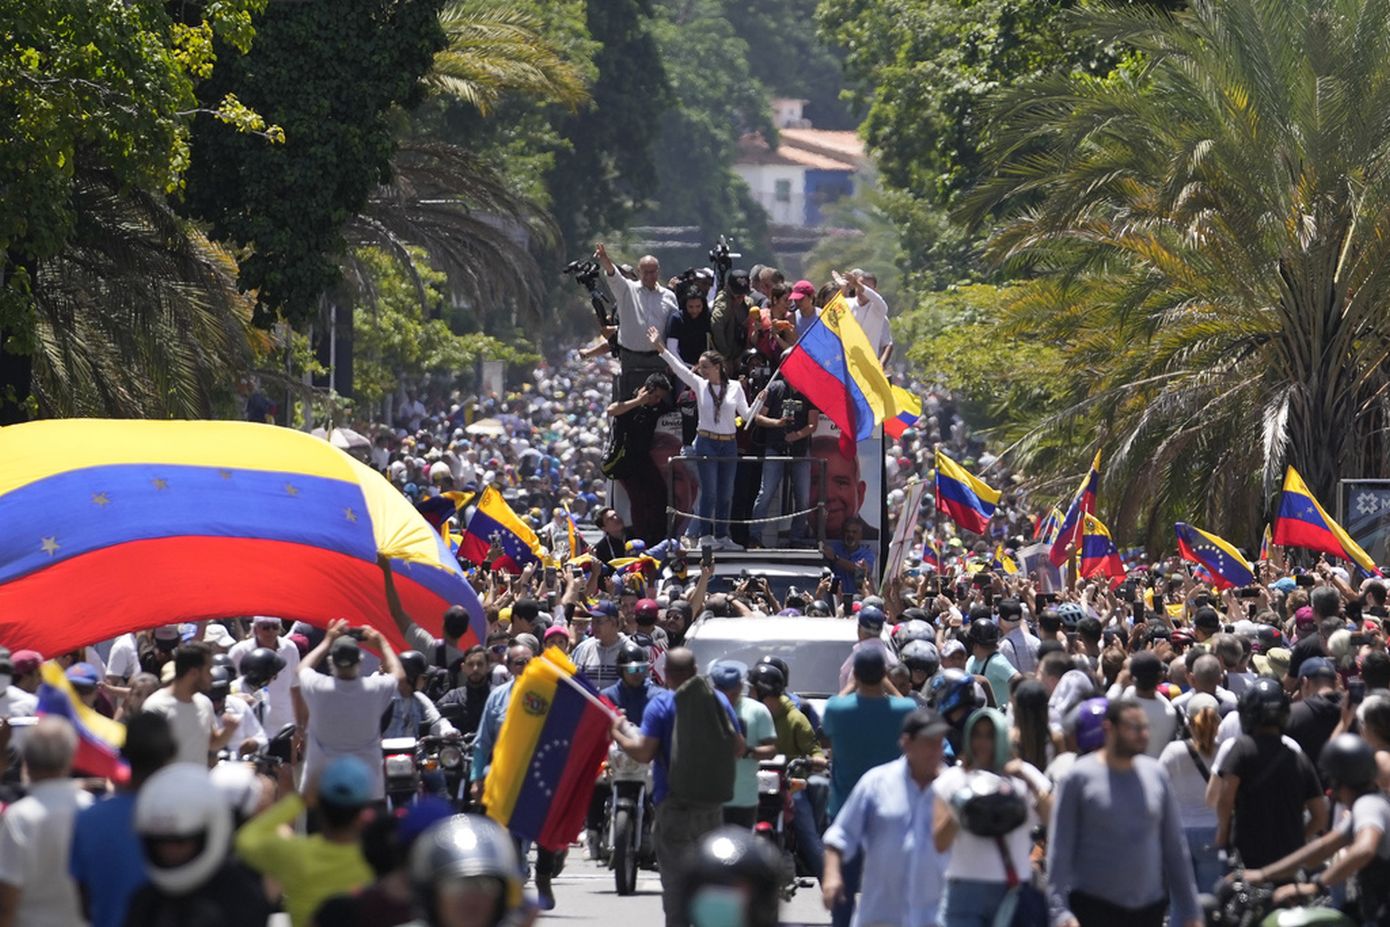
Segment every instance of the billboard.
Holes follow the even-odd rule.
[[[1371,557],[1377,565],[1390,563],[1390,480],[1362,479],[1338,481],[1337,518],[1348,533]]]

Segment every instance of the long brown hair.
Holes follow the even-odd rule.
[[[1209,755],[1213,752],[1220,722],[1220,717],[1216,709],[1208,706],[1198,711],[1189,721],[1193,744],[1202,755]]]

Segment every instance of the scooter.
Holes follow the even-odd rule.
[[[772,843],[782,858],[781,894],[784,900],[790,900],[798,888],[795,829],[792,825],[795,813],[793,794],[807,787],[803,774],[808,767],[804,760],[795,760],[789,763],[784,755],[779,754],[773,758],[760,761],[757,776],[758,796],[756,834]]]
[[[652,775],[651,764],[635,761],[614,743],[610,748],[607,766],[607,775],[611,790],[609,801],[609,826],[606,840],[609,864],[615,875],[615,887],[618,895],[631,895],[636,889],[638,868],[655,868],[655,855],[652,837],[653,810],[651,806]]]

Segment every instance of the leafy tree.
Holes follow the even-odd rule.
[[[999,263],[1030,269],[1036,278],[1017,287],[995,332],[1048,346],[1067,371],[1064,394],[1045,414],[1013,422],[1024,461],[1046,471],[1032,448],[1064,441],[1072,450],[1070,467],[1099,439],[1107,452],[1107,477],[1122,527],[1146,521],[1151,539],[1166,538],[1173,517],[1187,517],[1251,542],[1286,464],[1294,464],[1321,498],[1331,499],[1338,476],[1385,476],[1390,379],[1383,361],[1390,333],[1390,125],[1373,115],[1390,105],[1390,0],[1224,0],[1171,16],[1091,12],[1077,18],[1078,28],[1103,43],[1137,49],[1132,64],[1104,78],[1081,75],[1051,78],[1004,95],[987,150],[990,178],[968,202],[971,218],[1004,217],[990,238],[989,255]]]
[[[257,41],[248,55],[224,62],[199,92],[202,99],[219,99],[230,89],[284,129],[285,145],[267,146],[214,122],[199,123],[194,135],[185,202],[191,214],[210,223],[213,238],[253,250],[240,261],[240,285],[257,296],[256,323],[268,326],[279,314],[299,325],[317,313],[319,296],[339,279],[339,259],[347,249],[341,232],[349,219],[364,208],[373,189],[389,178],[397,106],[417,104],[424,92],[420,81],[446,43],[439,17],[444,0],[339,0],[333,3],[273,3],[257,24]]]
[[[818,0],[722,0],[726,14],[751,49],[746,63],[754,79],[776,95],[807,100],[804,112],[816,128],[843,130],[855,128],[855,124],[841,95],[844,88],[843,55],[840,50],[825,43],[814,26]]]

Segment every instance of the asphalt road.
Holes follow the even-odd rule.
[[[542,914],[539,924],[593,925],[597,927],[611,927],[615,924],[642,925],[646,927],[658,927],[662,924],[661,889],[657,872],[640,872],[636,895],[621,897],[616,894],[612,872],[601,865],[585,859],[583,848],[571,848],[565,870],[553,883],[557,904],[555,910]],[[788,927],[825,927],[830,924],[829,915],[821,905],[818,887],[801,888],[791,901],[782,906],[781,922]]]

